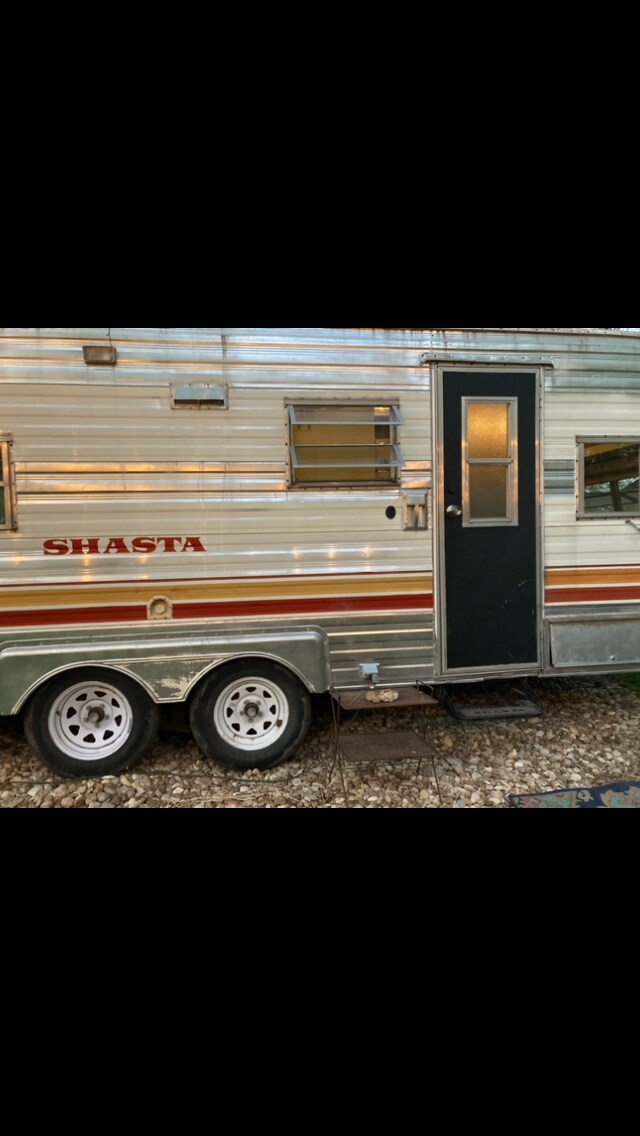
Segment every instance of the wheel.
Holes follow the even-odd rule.
[[[127,769],[145,754],[156,739],[159,727],[159,708],[133,680],[124,675],[95,668],[67,672],[52,679],[36,692],[27,707],[24,723],[26,737],[32,748],[44,763],[56,772],[69,776],[82,777],[115,774]]]
[[[190,723],[195,740],[206,756],[236,770],[267,770],[288,760],[302,741],[308,729],[311,717],[311,702],[308,692],[295,676],[278,664],[258,660],[231,664],[212,674],[197,690],[190,708]]]

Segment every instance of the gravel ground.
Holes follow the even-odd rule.
[[[610,679],[570,679],[532,683],[546,713],[544,718],[496,723],[458,723],[439,708],[428,714],[429,735],[436,756],[418,771],[416,761],[345,766],[348,807],[339,770],[333,769],[335,746],[330,702],[323,697],[316,701],[313,727],[294,761],[267,774],[235,774],[203,757],[188,733],[165,730],[150,754],[129,773],[103,779],[67,780],[50,773],[32,754],[23,738],[20,722],[0,718],[0,808],[479,808],[507,808],[509,794],[572,787],[596,786],[623,780],[640,780],[640,695]],[[345,729],[361,731],[409,730],[422,722],[414,710],[381,710],[346,720]]]

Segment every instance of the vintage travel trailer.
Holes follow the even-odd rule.
[[[640,332],[633,328],[0,328],[0,715],[23,715],[27,739],[44,763],[71,776],[122,771],[148,750],[155,737],[162,705],[185,704],[194,736],[205,753],[235,768],[268,768],[289,757],[306,733],[314,693],[448,686],[485,679],[640,670]]]

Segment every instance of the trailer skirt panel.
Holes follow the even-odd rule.
[[[636,616],[624,616],[588,617],[574,620],[570,619],[549,623],[551,662],[554,670],[574,670],[582,668],[614,670],[620,668],[640,667],[640,614]]]

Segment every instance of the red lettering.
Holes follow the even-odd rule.
[[[183,551],[184,552],[206,553],[206,550],[200,538],[195,538],[191,537],[186,539]]]
[[[71,541],[71,554],[77,556],[100,555],[99,540],[94,538],[88,539],[75,539]]]
[[[139,537],[130,539],[105,537],[97,538],[50,539],[43,543],[43,551],[45,556],[61,556],[70,555],[82,557],[104,555],[147,555],[159,552],[170,554],[182,553],[205,554],[206,549],[201,537]]]
[[[67,555],[69,552],[69,541],[65,540],[46,540],[43,547],[45,557],[46,556],[58,556]]]
[[[156,552],[157,544],[155,538],[142,537],[140,538],[136,538],[132,543],[133,552],[137,553],[147,554]]]
[[[125,541],[123,538],[111,538],[109,541],[104,551],[103,555],[120,554],[129,555],[129,550]]]

